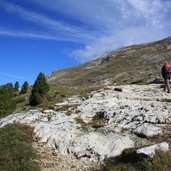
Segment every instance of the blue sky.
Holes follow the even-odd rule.
[[[92,60],[107,52],[124,46],[158,40],[167,37],[171,36],[171,0],[84,0],[31,0],[27,1],[19,0],[0,0],[0,78],[0,84],[18,81],[22,84],[25,80],[32,84],[40,71],[49,74],[54,70],[70,67]]]

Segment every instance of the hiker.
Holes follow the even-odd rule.
[[[162,68],[162,74],[164,81],[164,91],[168,90],[167,91],[169,94],[170,92],[170,86],[169,82],[171,77],[171,64],[167,62],[165,62]]]

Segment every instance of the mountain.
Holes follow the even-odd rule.
[[[23,139],[29,139],[28,141],[34,148],[38,154],[39,158],[37,160],[30,158],[31,161],[35,161],[42,171],[52,171],[56,170],[67,171],[74,171],[78,170],[87,171],[102,171],[106,170],[110,171],[117,170],[161,170],[170,171],[171,165],[171,151],[169,147],[171,144],[171,138],[170,134],[171,128],[171,95],[163,91],[161,84],[137,85],[129,85],[137,83],[148,83],[160,78],[160,70],[163,62],[170,59],[171,37],[163,40],[139,45],[130,46],[113,51],[95,60],[79,66],[55,72],[48,76],[48,80],[51,85],[48,94],[48,100],[35,108],[31,108],[28,104],[29,94],[16,97],[17,107],[15,113],[0,119],[0,136],[4,137],[1,149],[3,154],[4,147],[8,147],[10,153],[2,157],[3,162],[0,163],[0,171],[1,169],[1,163],[8,165],[12,155],[19,168],[22,158],[16,158],[14,152],[18,155],[18,137],[16,146],[13,151],[13,141],[16,140],[15,135],[17,131],[23,134],[19,128],[24,129],[27,136]],[[30,150],[25,150],[25,146],[22,145],[19,154],[25,158]],[[28,129],[22,126],[19,124],[26,124]],[[8,133],[10,135],[8,140],[6,139]],[[21,144],[25,144],[22,137]],[[118,84],[128,84],[126,85],[113,85]],[[10,133],[6,132],[7,129]],[[24,163],[24,166],[28,165]]]
[[[68,68],[63,70],[55,71],[47,77],[49,82],[53,84],[59,83],[67,85],[86,85],[86,84],[90,85],[96,83],[105,83],[105,82],[113,84],[132,84],[137,83],[142,84],[151,82],[157,79],[161,78],[161,67],[164,61],[170,60],[171,52],[171,37],[164,39],[159,41],[136,45],[129,46],[115,50],[109,53],[104,55],[99,58],[85,64],[71,68]]]

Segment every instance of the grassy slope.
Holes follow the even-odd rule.
[[[171,38],[151,43],[140,45],[135,45],[116,50],[106,55],[105,57],[99,58],[91,62],[75,67],[66,69],[62,71],[57,71],[53,74],[48,77],[50,83],[62,83],[66,85],[88,85],[102,81],[106,79],[110,79],[111,83],[125,84],[137,82],[146,83],[155,79],[156,78],[160,78],[160,72],[161,66],[165,60],[169,60],[171,55],[170,50],[168,46],[171,42]]]
[[[29,102],[29,92],[28,94],[20,95],[14,98],[17,103],[17,106],[15,111],[14,112],[14,113],[24,111],[26,111],[30,109],[37,108],[48,109],[53,109],[55,104],[61,102],[66,98],[70,97],[74,95],[79,95],[82,97],[87,98],[90,92],[94,90],[97,90],[101,88],[102,87],[98,85],[96,86],[74,86],[58,85],[52,85],[54,84],[50,85],[50,89],[47,96],[48,96],[48,101],[39,105],[35,107],[30,107]]]

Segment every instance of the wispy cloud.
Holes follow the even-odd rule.
[[[157,0],[150,0],[152,1],[146,0],[140,0],[142,1],[136,0],[126,0],[127,4],[123,4],[123,1],[119,3],[122,3],[122,14],[125,15],[127,20],[130,18],[137,20],[135,21],[139,20],[144,24],[152,27],[153,26],[158,26],[158,28],[161,28],[163,26],[163,22],[165,22],[165,20],[168,20],[168,15],[167,15],[170,10],[171,4],[169,1]],[[129,6],[131,8],[128,8],[128,4]]]
[[[71,56],[82,63],[86,62],[101,56],[101,55],[105,53],[121,47],[131,45],[131,44],[144,43],[154,40],[159,40],[156,37],[157,32],[153,31],[143,27],[139,26],[140,27],[134,27],[123,29],[121,33],[116,34],[112,34],[109,36],[104,36],[100,38],[98,42],[94,42],[90,44],[88,44],[83,47],[79,49],[74,50],[70,55]],[[165,36],[165,35],[160,34],[161,38]],[[147,36],[148,34],[148,38]]]
[[[74,39],[76,40],[69,38],[59,36],[58,38],[58,35],[53,35],[45,33],[41,32],[43,33],[38,32],[40,33],[36,32],[30,31],[18,31],[5,28],[0,27],[0,35],[3,36],[7,36],[19,38],[22,38],[37,39],[51,40],[58,41],[69,41],[78,43],[80,41],[77,39]]]
[[[65,0],[61,1],[57,0],[48,0],[48,4],[47,1],[37,0],[30,0],[40,5],[44,6],[49,9],[60,13],[66,15],[64,16],[69,16],[73,19],[81,22],[87,26],[87,27],[102,31],[102,29],[105,29],[109,27],[113,22],[117,23],[117,21],[116,21],[119,17],[119,15],[116,15],[119,11],[116,7],[113,0],[89,0],[85,1],[79,0]]]
[[[0,72],[0,75],[10,77],[11,78],[23,80],[25,78],[17,75],[15,75],[8,73],[4,72]]]
[[[81,62],[85,62],[100,56],[101,55],[106,52],[127,45],[141,43],[157,40],[169,36],[171,33],[171,26],[170,21],[171,11],[170,13],[171,5],[170,0],[99,0],[89,0],[85,1],[79,0],[50,0],[46,1],[38,0],[29,0],[40,7],[43,7],[63,16],[75,22],[69,22],[61,19],[61,21],[46,15],[33,11],[27,10],[27,9],[9,2],[2,0],[4,7],[8,12],[17,14],[20,17],[25,20],[41,26],[47,31],[45,35],[44,31],[37,33],[36,31],[20,32],[10,31],[6,30],[6,31],[1,30],[0,33],[2,35],[17,36],[22,37],[37,38],[64,41],[70,41],[82,44],[80,48],[73,50],[70,54],[72,57]]]
[[[94,40],[94,36],[91,36],[98,33],[92,33],[80,27],[75,26],[70,24],[64,23],[64,22],[53,19],[45,15],[32,11],[26,9],[18,5],[13,4],[8,2],[2,1],[2,4],[7,11],[18,15],[25,20],[32,22],[36,23],[35,24],[44,26],[44,29],[48,29],[47,31],[49,34],[48,36],[43,34],[32,34],[30,33],[24,34],[24,36],[33,37],[48,39],[57,40],[74,41],[72,42],[85,43]],[[21,35],[24,33],[21,33],[17,35]],[[50,35],[50,34],[53,35],[53,37],[51,36]]]

